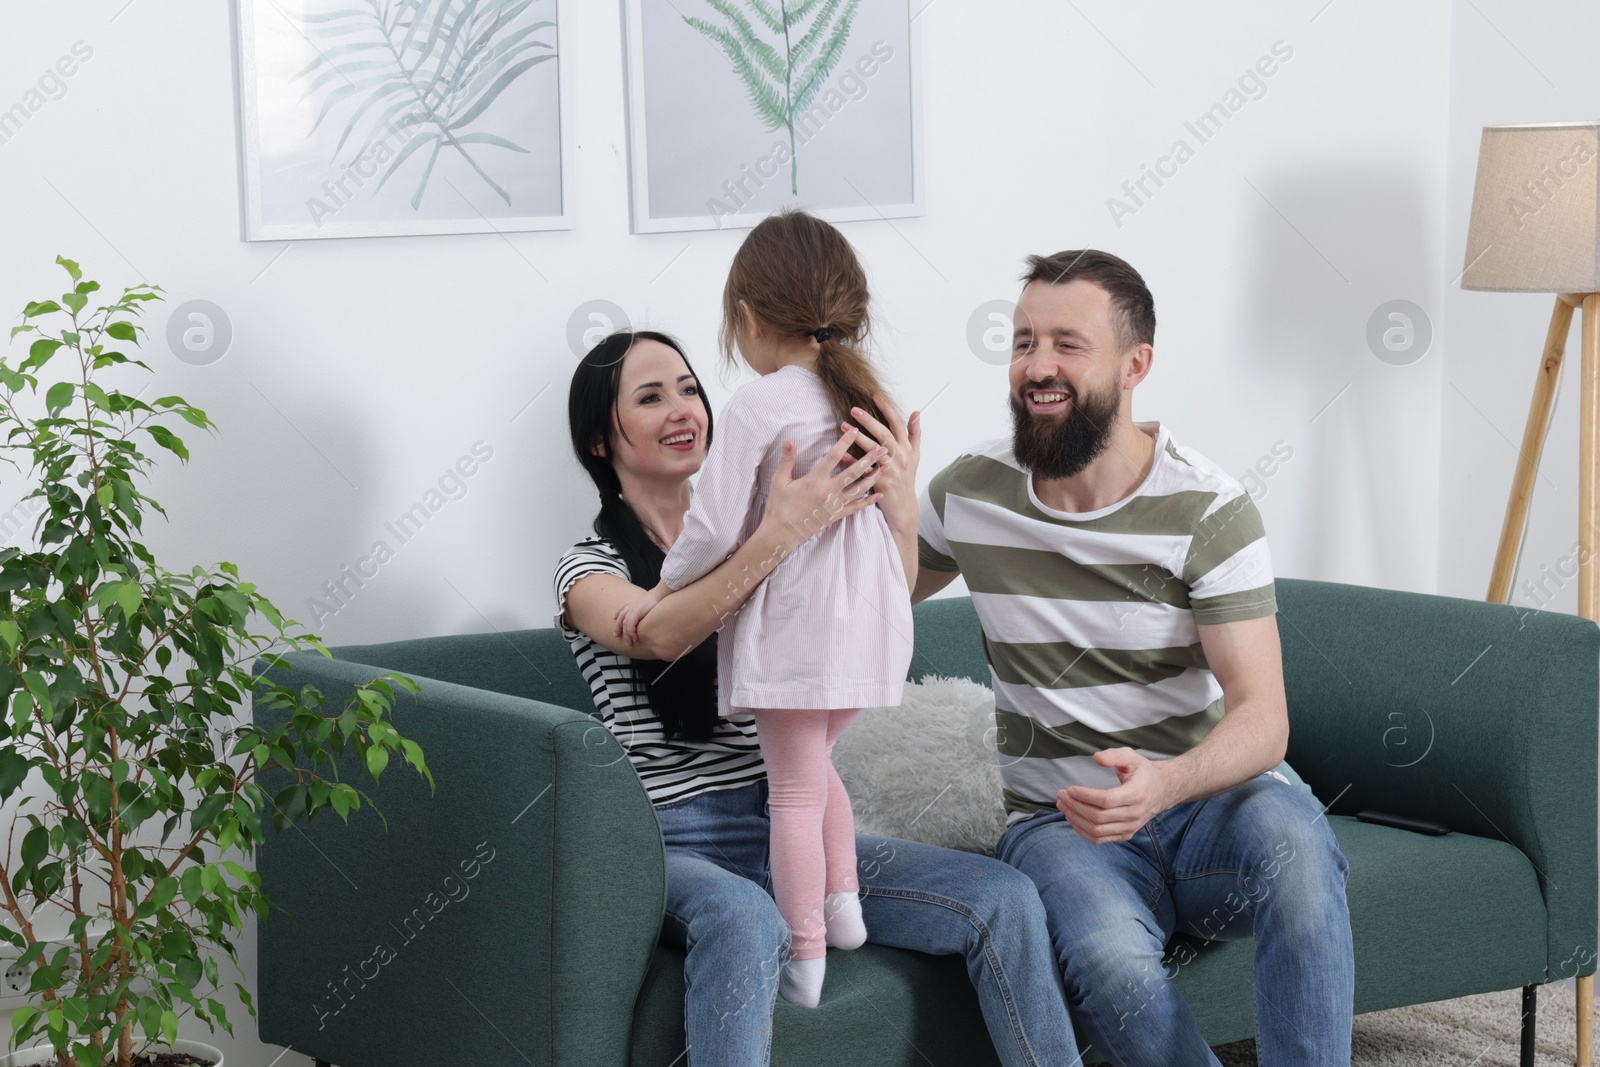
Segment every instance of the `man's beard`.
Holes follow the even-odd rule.
[[[1059,391],[1068,395],[1071,405],[1066,415],[1058,418],[1032,416],[1013,391],[1009,398],[1013,422],[1013,453],[1020,466],[1042,479],[1051,480],[1074,477],[1101,455],[1109,443],[1121,402],[1121,392],[1113,380],[1103,391],[1079,393],[1057,384],[1026,385],[1023,391]]]

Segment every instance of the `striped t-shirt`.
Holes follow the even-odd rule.
[[[1238,482],[1195,451],[1177,445],[1158,423],[1136,424],[1156,440],[1155,460],[1147,477],[1131,496],[1094,512],[1065,513],[1041,505],[1007,438],[979,443],[933,477],[920,502],[919,566],[964,575],[979,619],[996,701],[996,727],[1006,805],[1011,821],[1055,806],[1056,792],[1075,783],[1105,789],[1118,784],[1115,772],[1092,761],[1095,751],[1127,746],[1156,761],[1184,753],[1203,739],[1223,715],[1223,692],[1206,662],[1196,626],[1267,617],[1277,612],[1271,565],[1260,514]]]
[[[609,541],[592,537],[576,544],[559,559],[554,578],[557,608],[555,622],[571,646],[578,668],[590,686],[598,719],[621,741],[654,806],[680,801],[708,791],[738,787],[764,779],[765,773],[753,719],[738,720],[719,719],[712,736],[706,741],[666,739],[661,722],[651,709],[643,681],[635,677],[631,658],[613,652],[563,621],[567,593],[577,580],[591,574],[610,574],[631,582],[626,563]],[[646,670],[656,666],[653,662],[644,664]]]

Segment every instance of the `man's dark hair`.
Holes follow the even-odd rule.
[[[1119,349],[1124,351],[1137,344],[1153,344],[1156,323],[1153,298],[1140,274],[1128,263],[1115,255],[1094,249],[1066,250],[1048,256],[1030,255],[1027,260],[1028,269],[1022,275],[1023,286],[1036,282],[1064,284],[1079,278],[1094,283],[1106,291],[1111,299]]]

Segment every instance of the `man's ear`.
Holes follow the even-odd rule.
[[[1151,370],[1154,357],[1153,346],[1142,343],[1136,346],[1128,360],[1124,375],[1124,390],[1130,390],[1142,382]]]

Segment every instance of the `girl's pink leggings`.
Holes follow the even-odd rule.
[[[774,893],[779,911],[792,929],[791,959],[821,958],[826,952],[823,904],[825,894],[858,891],[854,823],[849,798],[830,758],[834,743],[862,712],[860,708],[836,710],[796,709],[753,709],[768,779],[771,828],[771,862]]]

